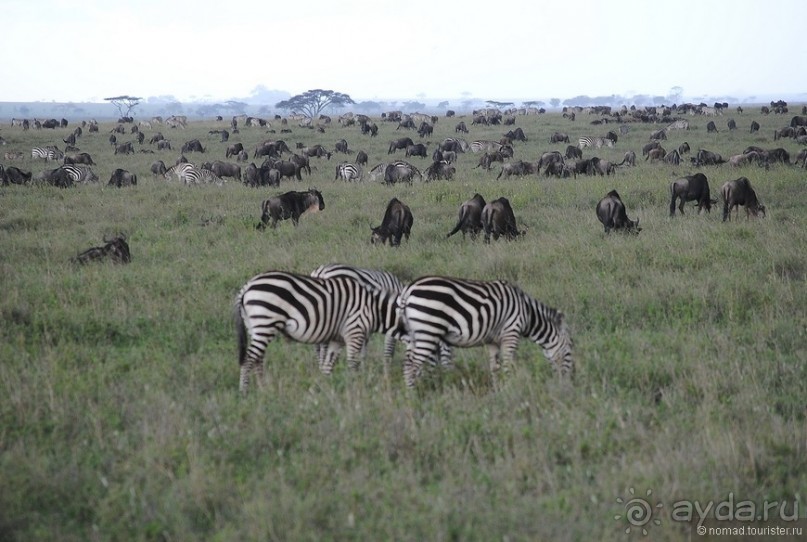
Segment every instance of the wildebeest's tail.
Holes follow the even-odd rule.
[[[466,219],[465,215],[466,211],[464,206],[460,212],[460,214],[457,223],[453,229],[446,235],[447,238],[453,235],[459,231],[462,227]]]
[[[248,343],[248,338],[247,329],[244,320],[242,298],[242,294],[239,293],[234,306],[234,313],[233,315],[236,332],[238,348],[238,356],[239,366],[241,366],[245,363]]]

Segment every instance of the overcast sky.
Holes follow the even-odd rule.
[[[215,0],[3,0],[3,30],[0,34],[0,101],[102,101],[104,97],[126,94],[142,97],[172,95],[181,101],[204,99],[212,101],[248,97],[258,85],[295,94],[318,87],[348,94],[356,101],[470,98],[505,101],[609,95],[668,95],[673,86],[683,87],[684,97],[784,95],[807,92],[807,40],[804,33],[804,0],[678,0],[663,3],[649,0],[511,0],[507,1],[441,0]]]

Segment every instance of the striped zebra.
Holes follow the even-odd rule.
[[[264,356],[268,344],[279,335],[307,344],[329,344],[319,359],[320,370],[326,375],[330,374],[343,344],[346,348],[349,367],[357,369],[370,333],[393,327],[396,315],[396,294],[367,288],[357,281],[345,276],[324,279],[280,271],[270,271],[251,278],[241,289],[236,299],[235,316],[237,334],[240,370],[239,390],[246,394],[252,372],[256,372],[258,380],[262,381]]]
[[[43,147],[33,147],[31,153],[32,159],[44,159],[48,161],[53,160],[61,160],[64,156],[63,152],[59,150],[56,146],[47,146]]]
[[[477,281],[436,276],[425,276],[416,280],[404,288],[398,299],[399,316],[410,337],[404,369],[405,382],[408,387],[413,387],[421,372],[423,364],[433,365],[440,342],[457,347],[488,346],[491,371],[495,374],[502,362],[506,368],[513,359],[520,337],[527,337],[544,348],[544,354],[561,376],[571,375],[574,370],[571,338],[562,313],[545,305],[524,292],[517,286],[504,281]]]
[[[211,183],[215,184],[219,186],[223,185],[225,181],[216,175],[212,171],[202,168],[198,168],[190,163],[180,163],[167,169],[164,175],[165,179],[170,180],[173,175],[180,181],[187,185],[191,185]]]
[[[99,180],[98,176],[86,165],[67,164],[60,167],[65,170],[75,183],[81,183],[98,182]]]
[[[492,153],[501,150],[503,146],[501,143],[493,141],[487,140],[477,140],[470,143],[470,149],[472,153],[476,153],[485,152]]]
[[[356,281],[368,288],[384,292],[393,293],[396,299],[403,288],[402,282],[392,273],[386,271],[362,268],[335,263],[321,265],[311,273],[311,277],[326,279],[337,277],[347,277]],[[396,338],[401,340],[400,333],[396,333],[395,307],[393,307],[392,320],[382,319],[385,325],[380,331],[385,334],[384,355],[385,364],[390,362],[394,352]],[[321,358],[323,345],[318,345],[319,356]]]
[[[600,137],[584,136],[579,138],[578,144],[578,148],[582,149],[588,147],[598,149],[604,146],[610,147],[614,147],[614,142],[611,138],[605,137]]]
[[[335,180],[342,179],[346,181],[361,181],[363,174],[361,167],[352,163],[344,162],[336,166],[336,173]]]
[[[673,122],[667,126],[664,130],[668,132],[672,130],[689,130],[689,122],[684,119],[680,119]]]

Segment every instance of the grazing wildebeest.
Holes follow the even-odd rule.
[[[721,188],[721,194],[724,200],[723,215],[723,221],[730,221],[732,210],[737,209],[738,214],[740,205],[745,206],[747,217],[748,219],[752,214],[755,218],[761,212],[763,216],[766,216],[766,207],[759,202],[756,194],[749,181],[745,176],[735,180],[731,180],[724,183]]]
[[[58,168],[45,170],[40,173],[33,179],[37,181],[43,181],[48,184],[61,188],[66,188],[74,186],[73,178],[69,174],[64,168],[60,167]]]
[[[149,140],[149,144],[154,144],[165,139],[162,133],[158,132],[152,136]]]
[[[674,216],[676,200],[680,199],[679,211],[684,215],[684,206],[687,201],[696,201],[699,214],[705,208],[708,213],[711,209],[711,205],[718,202],[714,199],[710,199],[710,192],[707,177],[701,173],[696,174],[683,177],[673,181],[670,185],[671,202],[670,203],[670,216]]]
[[[276,187],[280,186],[281,174],[279,170],[272,167],[272,162],[268,163],[264,162],[258,170],[258,185],[263,186],[271,186]]]
[[[291,219],[294,226],[297,226],[301,215],[307,212],[316,212],[324,210],[325,206],[322,194],[317,190],[312,188],[307,191],[290,191],[278,196],[272,197],[262,202],[262,209],[261,222],[257,225],[257,229],[264,230],[271,218],[271,227],[275,228],[278,221],[282,220]]]
[[[260,181],[259,170],[254,163],[250,163],[244,170],[243,180],[246,185],[252,187],[258,187],[261,183]]]
[[[596,213],[599,220],[603,225],[605,233],[610,233],[611,229],[618,230],[623,230],[629,233],[638,233],[642,230],[638,225],[640,220],[633,221],[628,219],[625,206],[616,190],[612,190],[596,204]]]
[[[114,153],[115,155],[120,154],[131,154],[135,153],[134,146],[133,148],[133,143],[131,141],[118,144],[116,142]]]
[[[727,126],[730,131],[733,131],[737,129],[736,122],[733,118],[727,121]]]
[[[384,173],[384,181],[387,185],[403,181],[407,182],[411,184],[415,175],[416,175],[422,179],[423,177],[420,171],[414,166],[408,162],[399,160],[390,163],[385,166]]]
[[[421,143],[417,143],[419,144],[414,144],[407,146],[405,154],[406,157],[415,156],[419,156],[423,158],[427,157],[427,146]]]
[[[41,125],[44,128],[51,129],[55,129],[55,128],[60,126],[60,122],[55,119],[49,119],[42,122]]]
[[[137,184],[137,176],[129,171],[120,168],[116,168],[113,172],[108,183],[109,186],[121,187],[128,186],[133,186]]]
[[[725,161],[720,154],[711,151],[700,149],[697,154],[693,160],[696,166],[713,165],[717,165],[725,163]]]
[[[68,155],[64,157],[64,164],[77,164],[92,165],[96,165],[89,154],[84,152],[70,156]]]
[[[649,154],[653,149],[662,148],[660,142],[658,141],[653,141],[643,146],[642,150],[642,154],[646,159],[647,160]]]
[[[122,263],[130,263],[131,259],[130,250],[125,235],[119,235],[111,239],[104,238],[104,245],[100,247],[93,247],[79,254],[70,260],[76,264],[83,265],[95,261],[107,259],[117,264]]]
[[[392,198],[388,204],[381,225],[376,227],[371,227],[372,232],[371,237],[371,243],[374,244],[378,243],[383,244],[388,240],[391,247],[399,246],[402,236],[409,240],[413,221],[413,216],[409,207],[396,198]]]
[[[683,142],[678,148],[679,155],[682,156],[685,154],[690,152],[690,146],[687,142]]]
[[[11,184],[17,184],[21,185],[30,182],[32,178],[32,172],[25,172],[15,166],[10,166],[5,169],[4,176],[0,180],[4,185]]]
[[[669,152],[665,155],[663,159],[666,163],[678,166],[680,163],[680,154],[677,149],[673,149],[673,150]]]
[[[622,161],[615,166],[636,166],[636,153],[633,151],[627,151],[624,155]]]
[[[521,127],[517,127],[515,130],[511,130],[507,132],[504,136],[511,141],[520,141],[524,142],[528,141]],[[567,140],[564,142],[568,142],[568,138]]]
[[[765,151],[765,155],[770,163],[779,162],[783,164],[790,165],[790,157],[789,153],[786,149],[782,148],[776,148]]]
[[[155,176],[159,175],[164,176],[167,170],[166,166],[162,160],[157,160],[151,164],[150,169],[151,173]]]
[[[198,139],[194,139],[184,143],[181,149],[181,153],[196,152],[204,153],[205,151],[201,143]]]
[[[171,142],[168,140],[161,140],[157,142],[157,149],[160,150],[172,150]]]
[[[433,126],[426,121],[422,121],[417,131],[418,135],[422,138],[426,136],[431,136],[433,132]]]
[[[709,121],[707,124],[707,133],[718,133],[718,130],[714,121]]]
[[[424,171],[426,175],[426,181],[437,180],[443,179],[444,180],[452,180],[453,176],[456,172],[456,168],[452,166],[446,160],[441,160],[439,161],[435,161],[427,168]]]
[[[229,177],[240,181],[242,178],[241,173],[241,169],[240,165],[224,162],[216,159],[213,163],[203,165],[202,167],[211,171],[218,177]],[[209,165],[209,167],[204,167],[205,165]]]
[[[753,133],[759,131],[760,127],[759,123],[756,121],[752,121],[750,127],[750,133]]]
[[[486,170],[490,170],[493,162],[504,162],[504,154],[500,151],[496,151],[492,152],[486,152],[482,154],[477,165],[474,169],[481,167]]]
[[[282,178],[283,177],[294,178],[299,181],[302,181],[301,172],[305,167],[292,161],[276,160],[267,159],[264,163],[264,165],[270,165],[270,167],[279,171]]]
[[[344,139],[340,139],[335,145],[335,152],[347,154],[351,152],[348,147],[348,142]]]
[[[498,181],[501,177],[508,178],[511,176],[523,176],[537,173],[539,169],[537,163],[533,163],[520,160],[508,163],[502,165],[501,170],[497,178]]]
[[[414,144],[413,140],[408,137],[404,137],[396,140],[391,141],[389,146],[388,153],[391,154],[398,150],[406,150],[410,146]]]
[[[231,156],[238,156],[239,153],[244,150],[243,144],[240,142],[234,143],[229,145],[226,150],[225,158],[229,158]]]
[[[481,217],[483,228],[485,233],[484,238],[485,243],[490,243],[491,233],[495,241],[502,235],[508,240],[512,240],[525,233],[518,230],[516,220],[512,208],[508,199],[503,197],[488,203],[483,208]]]
[[[304,155],[292,154],[289,160],[290,161],[300,166],[302,172],[304,170],[309,175],[311,174],[311,170],[309,157]]]
[[[568,145],[566,149],[565,156],[568,159],[582,159],[582,150],[576,146]]]
[[[460,206],[458,220],[454,228],[446,236],[447,238],[461,230],[462,234],[464,239],[467,232],[470,233],[471,239],[475,239],[483,228],[481,216],[486,203],[484,199],[480,194],[476,193],[472,198],[466,201]]]
[[[550,138],[550,143],[557,143],[562,142],[569,143],[569,138],[568,134],[559,132],[554,132],[554,133]]]
[[[468,130],[466,125],[464,121],[460,121],[455,127],[455,133],[468,133]]]

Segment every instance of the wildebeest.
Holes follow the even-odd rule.
[[[429,123],[425,121],[422,121],[419,127],[417,132],[421,138],[427,136],[431,136],[433,132],[433,126]]]
[[[381,225],[376,227],[371,227],[372,232],[371,237],[371,243],[374,244],[378,243],[383,244],[389,240],[390,246],[399,246],[402,236],[409,240],[413,221],[413,215],[409,207],[398,199],[394,197],[388,203]]]
[[[709,121],[707,124],[707,132],[710,133],[718,133],[718,130],[716,125],[714,121]]]
[[[756,121],[752,121],[750,127],[750,133],[753,133],[759,131],[760,127],[759,123]]]
[[[93,247],[79,254],[70,260],[76,264],[83,265],[95,261],[108,259],[114,263],[130,263],[131,259],[130,250],[125,235],[118,235],[111,239],[104,238],[104,245],[99,247]]]
[[[113,172],[108,183],[109,186],[121,187],[128,186],[133,186],[137,184],[137,176],[129,171],[120,168],[116,168]]]
[[[157,142],[157,149],[160,150],[172,150],[171,142],[168,140],[161,140]]]
[[[569,159],[578,159],[582,158],[582,150],[576,146],[568,145],[565,153],[565,157]]]
[[[455,133],[468,133],[468,130],[466,125],[464,121],[460,121],[455,127]]]
[[[282,220],[291,219],[294,226],[297,227],[301,215],[307,212],[316,212],[324,210],[325,206],[322,194],[317,190],[312,188],[307,191],[290,191],[280,195],[268,198],[262,202],[262,209],[261,222],[257,225],[257,229],[264,230],[271,218],[271,227],[275,228],[278,221]]]
[[[687,143],[689,142],[683,142],[678,148],[679,155],[682,156],[687,153],[689,153],[691,149],[689,144]]]
[[[522,128],[518,127],[514,130],[507,131],[507,133],[503,135],[511,141],[519,141],[526,142],[527,140]],[[564,142],[568,142],[568,138],[567,140]]]
[[[156,132],[149,140],[149,144],[154,144],[165,139],[162,133],[160,132]]]
[[[600,176],[609,175],[615,172],[615,166],[612,162],[602,159],[598,157],[592,157],[591,160],[592,169],[594,174],[599,174]]]
[[[198,139],[193,139],[184,143],[181,149],[181,153],[197,152],[204,153],[205,151],[201,143]]]
[[[32,172],[25,172],[15,166],[10,166],[5,168],[4,176],[0,180],[4,185],[11,184],[17,184],[21,185],[30,182],[32,178]]]
[[[486,203],[484,199],[480,194],[476,193],[472,198],[466,201],[460,206],[457,224],[445,237],[449,237],[461,230],[464,239],[467,232],[470,233],[471,239],[475,239],[483,228],[481,216]]]
[[[388,185],[403,181],[411,184],[415,175],[422,179],[422,174],[415,166],[405,161],[399,160],[390,163],[385,166],[384,173],[384,182]]]
[[[225,154],[225,158],[228,158],[232,156],[238,156],[239,153],[244,150],[243,144],[240,142],[228,145]]]
[[[721,186],[721,194],[724,200],[723,215],[723,221],[731,220],[731,212],[736,208],[738,213],[740,204],[746,208],[747,219],[752,215],[756,217],[761,212],[764,217],[766,214],[766,207],[759,202],[756,194],[749,181],[746,177],[740,177],[739,179],[727,181]]]
[[[151,163],[150,170],[153,176],[164,176],[167,170],[165,164],[162,160],[158,160]]]
[[[711,151],[700,149],[697,153],[693,160],[696,166],[717,165],[725,163],[725,161],[720,154]]]
[[[568,134],[560,132],[555,132],[550,138],[550,143],[558,143],[560,142],[569,143],[569,138]]]
[[[419,144],[414,144],[407,146],[405,154],[406,157],[415,156],[419,156],[425,158],[427,157],[427,146],[421,143],[417,143]]]
[[[329,160],[331,157],[332,153],[319,144],[309,147],[304,147],[300,149],[300,152],[303,156],[320,158],[325,157]]]
[[[75,164],[96,165],[89,154],[84,152],[73,155],[66,155],[64,158],[64,164]]]
[[[410,146],[414,144],[413,140],[408,137],[402,137],[404,138],[399,138],[390,142],[388,154],[391,154],[398,150],[406,150]]]
[[[730,131],[733,131],[737,129],[736,122],[733,118],[727,121],[727,126]]]
[[[615,166],[636,166],[636,153],[633,151],[628,151],[624,153],[623,160],[619,163]]]
[[[481,216],[482,223],[485,234],[484,239],[485,243],[489,243],[492,234],[495,241],[501,236],[508,240],[512,240],[525,233],[518,230],[516,220],[509,199],[502,197],[486,204],[483,208]]]
[[[37,181],[43,181],[48,184],[61,188],[68,188],[74,186],[73,178],[69,174],[64,168],[60,167],[58,168],[45,170],[40,173],[33,179]]]
[[[444,179],[442,180],[451,180],[456,172],[456,168],[450,165],[448,161],[444,160],[437,161],[434,161],[429,167],[425,169],[426,179],[427,181]]]
[[[120,143],[120,144],[116,143],[114,153],[115,155],[120,154],[134,154],[135,152],[133,144],[130,140],[129,142]]]
[[[240,166],[236,164],[224,162],[219,160],[216,160],[209,164],[203,164],[203,168],[211,171],[218,177],[229,177],[238,180],[242,179]]]
[[[523,176],[537,173],[539,169],[537,163],[526,162],[521,160],[519,160],[509,163],[503,164],[500,172],[496,179],[498,180],[503,176],[505,179],[511,176]]]
[[[348,147],[348,142],[344,139],[340,139],[335,145],[335,152],[344,153],[344,154],[348,154],[351,152]]]
[[[257,187],[261,184],[260,180],[259,171],[257,167],[254,163],[250,163],[244,170],[243,180],[246,185],[252,187]]]
[[[625,206],[616,190],[612,190],[596,204],[596,213],[599,220],[603,225],[605,233],[610,233],[611,229],[618,230],[623,230],[629,233],[638,233],[642,230],[638,225],[640,220],[633,221],[628,219]]]
[[[302,180],[301,173],[304,167],[290,160],[289,161],[279,160],[273,160],[269,159],[263,163],[268,164],[274,169],[279,170],[281,177],[295,178],[296,180],[301,181]]]
[[[705,208],[708,213],[711,209],[711,205],[718,201],[710,198],[710,192],[707,177],[701,173],[696,174],[683,177],[673,181],[670,185],[671,202],[670,203],[670,216],[674,216],[676,200],[680,199],[679,211],[684,215],[684,206],[687,201],[696,201],[699,214]]]

